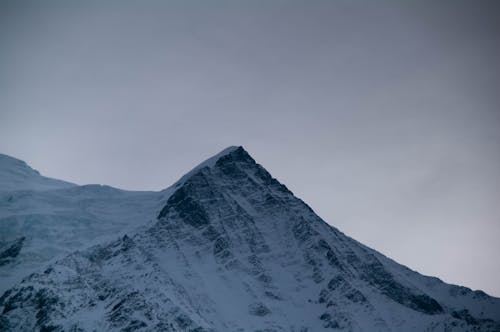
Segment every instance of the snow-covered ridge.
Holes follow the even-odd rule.
[[[202,162],[173,185],[159,192],[141,191],[128,191],[105,185],[91,184],[81,186],[64,181],[45,177],[23,161],[0,153],[0,251],[0,290],[0,294],[29,274],[42,267],[53,258],[67,254],[74,250],[96,244],[107,239],[111,239],[152,222],[175,188],[192,174],[205,167],[212,167],[218,158],[238,148],[230,147]],[[8,256],[8,249],[12,243],[19,243],[15,257]],[[7,256],[2,261],[1,256],[5,250]]]
[[[65,181],[64,181],[41,176],[39,172],[28,166],[24,161],[8,156],[4,154],[0,154],[0,191],[9,191],[30,190],[39,191],[55,189],[68,188],[76,185]]]
[[[156,209],[161,206],[165,193],[145,192],[133,192],[100,185],[86,185],[80,186],[60,180],[45,177],[22,161],[0,153],[0,294],[23,278],[42,267],[53,258],[67,254],[74,250],[98,243],[141,226],[154,219]]]
[[[194,168],[160,196],[145,192],[138,196],[109,194],[114,190],[101,190],[101,197],[91,191],[90,210],[104,224],[110,223],[115,213],[121,217],[134,213],[130,220],[141,220],[143,214],[152,220],[145,226],[57,259],[8,290],[0,299],[0,330],[13,331],[49,330],[64,331],[308,331],[500,331],[500,299],[462,287],[446,284],[435,278],[423,276],[360,244],[324,222],[309,207],[275,179],[241,147],[232,147]],[[22,241],[7,244],[14,254]],[[114,209],[107,208],[111,201]]]

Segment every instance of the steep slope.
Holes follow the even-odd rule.
[[[43,271],[30,275],[0,298],[0,329],[18,331],[94,331],[110,330],[131,331],[313,331],[334,330],[357,331],[498,331],[500,327],[500,300],[459,286],[448,285],[435,278],[425,277],[398,264],[353,240],[325,223],[307,206],[259,165],[240,147],[232,147],[185,175],[172,189],[152,226],[133,235],[125,235],[113,241],[75,252],[53,263]]]

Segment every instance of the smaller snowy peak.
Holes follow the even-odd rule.
[[[35,170],[30,167],[23,161],[13,157],[3,154],[0,153],[0,171],[5,172],[5,171],[9,171],[27,174],[33,174],[40,175],[38,171]]]
[[[30,167],[26,162],[4,154],[0,154],[0,191],[15,191],[28,190],[39,191],[57,189],[68,188],[74,186],[74,184],[67,182],[42,176],[38,171]]]

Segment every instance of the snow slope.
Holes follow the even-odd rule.
[[[10,191],[31,190],[35,191],[42,190],[69,188],[75,186],[74,184],[67,182],[41,176],[39,172],[28,166],[24,161],[8,156],[4,154],[0,154],[0,192]]]
[[[261,331],[500,331],[500,299],[491,297],[482,292],[443,283],[439,279],[420,275],[348,237],[319,218],[312,210],[252,159],[242,147],[231,147],[194,169],[168,190],[148,208],[158,217],[142,229],[73,253],[55,260],[45,268],[28,276],[0,298],[0,330],[13,331]]]
[[[54,257],[68,254],[76,249],[98,243],[145,224],[155,218],[155,212],[161,205],[165,192],[132,192],[99,185],[89,185],[79,186],[66,182],[44,177],[20,160],[4,155],[0,156],[0,293],[11,287],[25,276],[40,268]]]

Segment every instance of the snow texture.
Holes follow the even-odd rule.
[[[325,331],[500,331],[500,299],[463,287],[446,284],[436,278],[424,276],[401,265],[350,238],[318,217],[310,208],[254,161],[242,147],[231,147],[196,167],[170,188],[161,192],[128,192],[101,186],[75,186],[43,191],[16,191],[11,188],[0,198],[2,237],[0,249],[0,271],[9,277],[6,291],[0,299],[0,331],[288,331],[302,332]],[[28,275],[29,268],[37,271]]]

